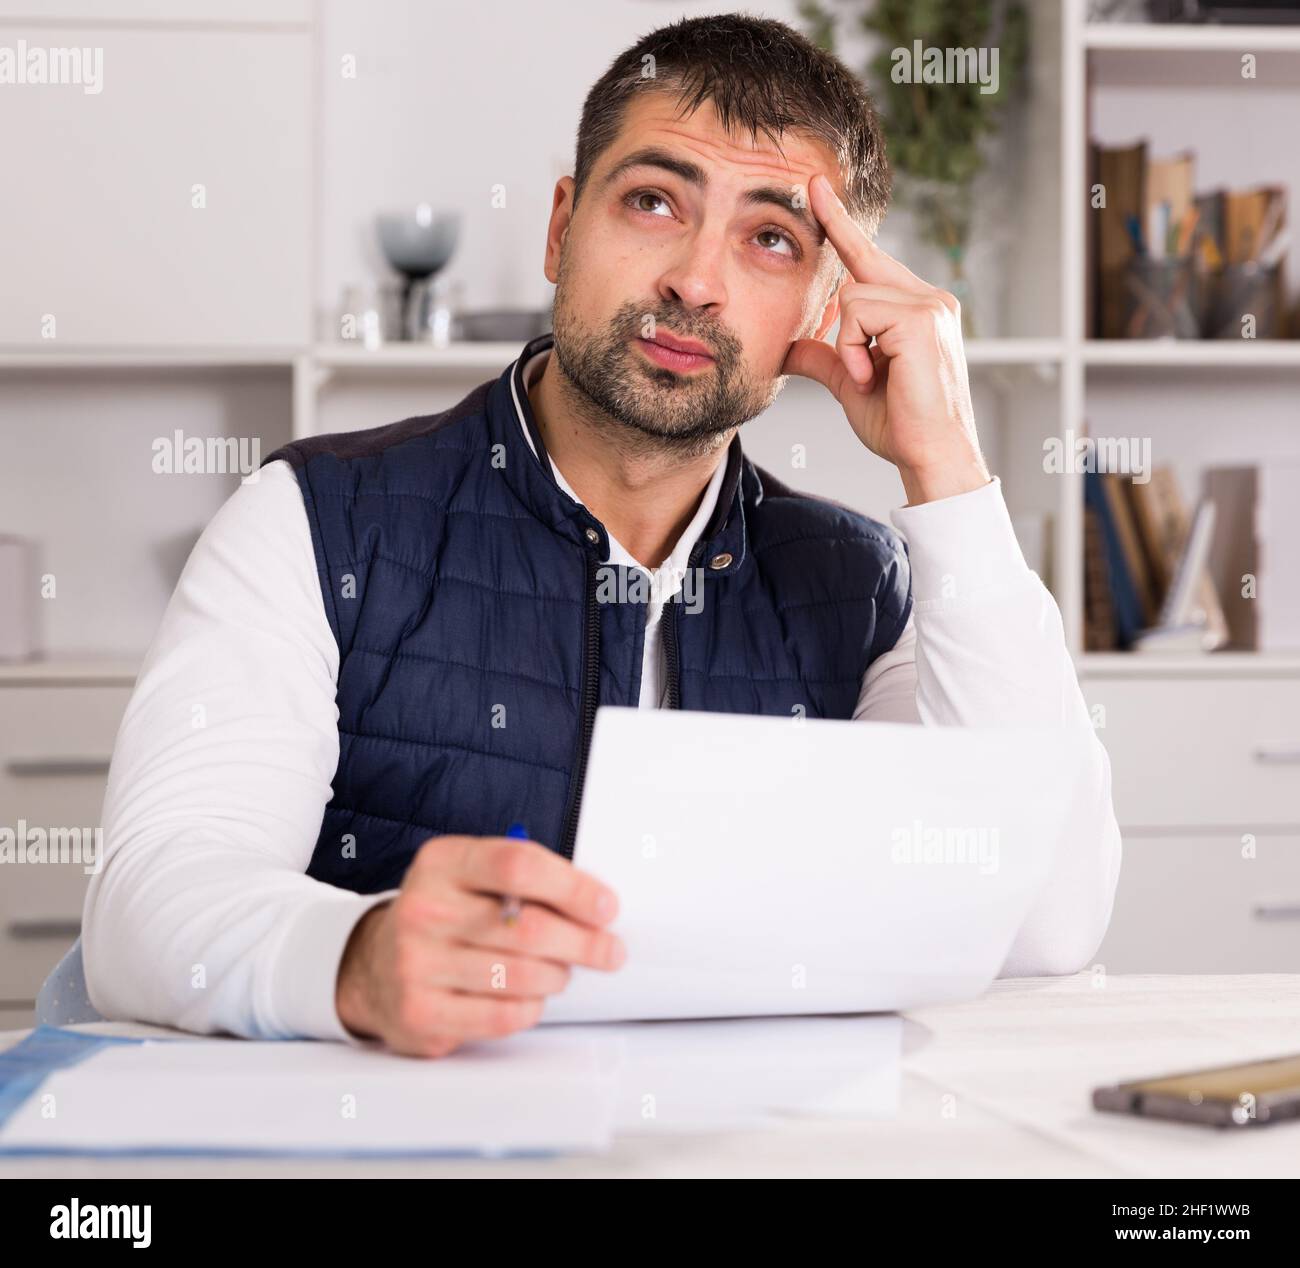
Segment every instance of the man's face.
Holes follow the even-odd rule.
[[[767,138],[727,137],[710,102],[680,119],[673,95],[652,91],[630,105],[621,132],[594,168],[575,209],[570,177],[558,187],[548,240],[546,272],[555,283],[554,352],[566,377],[606,415],[660,447],[682,452],[707,450],[717,437],[766,410],[784,383],[779,371],[793,339],[820,336],[835,318],[825,305],[838,260],[808,207],[807,185],[818,171],[840,189],[839,170],[830,152],[815,141],[787,133],[780,152]],[[677,357],[655,339],[702,344],[708,355]]]

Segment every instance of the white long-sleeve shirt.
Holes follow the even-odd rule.
[[[105,864],[89,885],[83,920],[83,950],[89,1000],[105,1016],[257,1038],[311,1037],[356,1042],[336,1016],[336,975],[348,937],[362,914],[398,891],[362,896],[306,876],[339,759],[335,690],[340,656],[324,611],[307,515],[289,464],[275,461],[239,487],[210,522],[188,560],[143,665],[116,740],[104,808]],[[1073,973],[1087,964],[1105,932],[1118,875],[1121,841],[1112,808],[1108,759],[1089,722],[1053,598],[1023,561],[997,478],[981,489],[890,513],[910,547],[914,608],[894,648],[877,658],[865,673],[855,719],[966,726],[1063,726],[1075,736],[1086,777],[1048,883],[1018,933],[1001,976]],[[721,464],[696,514],[652,584],[640,706],[658,706],[664,677],[658,623],[663,604],[717,501]],[[640,566],[611,536],[609,562]]]

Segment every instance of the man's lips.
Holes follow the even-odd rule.
[[[657,332],[653,340],[640,338],[636,341],[648,358],[667,368],[683,370],[698,368],[712,363],[714,358],[705,345],[693,341],[678,339],[664,332]]]

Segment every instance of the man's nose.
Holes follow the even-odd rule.
[[[722,232],[695,232],[676,245],[676,253],[659,278],[658,288],[660,296],[665,300],[677,302],[690,309],[710,309],[718,311],[725,307],[727,299],[726,278],[726,242]]]

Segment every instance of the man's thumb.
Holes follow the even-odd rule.
[[[821,340],[809,339],[798,339],[791,343],[781,370],[782,375],[797,375],[815,380],[836,394],[839,382],[845,372],[843,363],[833,347]]]

